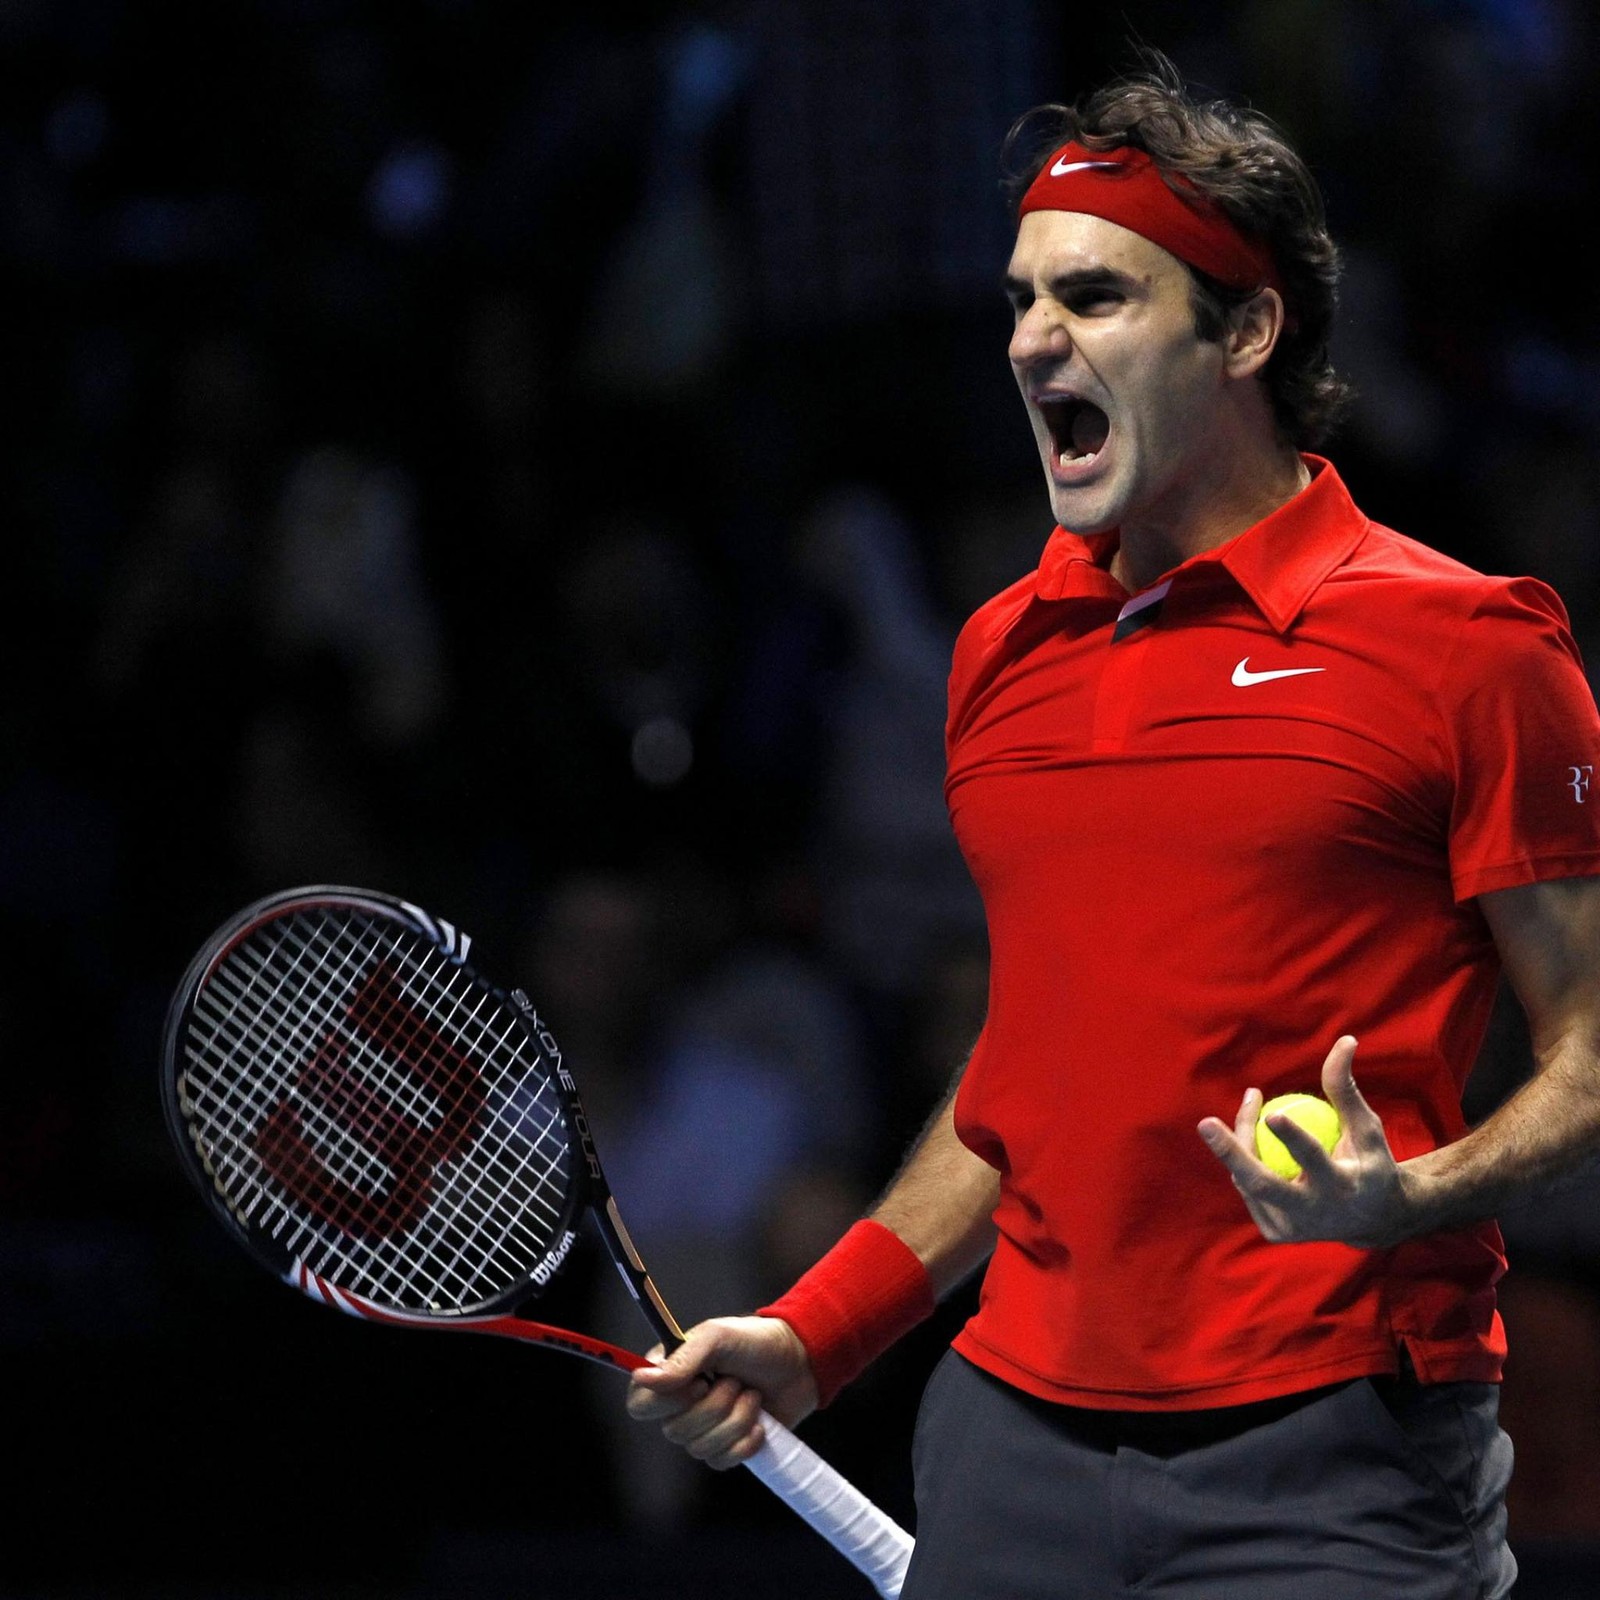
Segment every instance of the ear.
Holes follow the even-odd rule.
[[[1285,323],[1285,311],[1281,295],[1269,286],[1230,312],[1224,343],[1226,371],[1231,378],[1247,378],[1260,372],[1272,354]]]

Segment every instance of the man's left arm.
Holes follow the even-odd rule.
[[[1380,1120],[1363,1099],[1353,1073],[1358,1041],[1347,1035],[1336,1042],[1322,1066],[1322,1090],[1341,1116],[1342,1136],[1331,1155],[1290,1119],[1274,1116],[1268,1123],[1303,1168],[1300,1179],[1284,1180],[1255,1158],[1255,1128],[1263,1101],[1259,1089],[1248,1089],[1232,1128],[1212,1116],[1199,1123],[1200,1136],[1227,1169],[1264,1237],[1275,1242],[1336,1239],[1363,1248],[1383,1248],[1420,1234],[1462,1226],[1494,1216],[1509,1203],[1557,1184],[1600,1151],[1600,876],[1550,880],[1478,896],[1511,984],[1529,1021],[1535,1074],[1474,1130],[1452,1143],[1398,1164],[1390,1152]]]

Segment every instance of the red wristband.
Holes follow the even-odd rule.
[[[934,1311],[936,1302],[930,1277],[913,1251],[891,1230],[872,1220],[861,1220],[775,1303],[759,1308],[757,1314],[781,1318],[791,1326],[807,1350],[822,1407],[885,1350]]]

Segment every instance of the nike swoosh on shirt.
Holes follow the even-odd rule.
[[[1320,672],[1328,669],[1320,668],[1279,669],[1253,672],[1248,669],[1248,656],[1240,661],[1234,668],[1231,681],[1234,686],[1245,687],[1273,680]]]
[[[1050,176],[1061,176],[1074,171],[1083,170],[1105,170],[1117,167],[1121,163],[1105,161],[1084,161],[1066,162],[1059,160],[1050,169]]]

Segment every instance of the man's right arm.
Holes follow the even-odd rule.
[[[787,1322],[776,1316],[713,1318],[690,1329],[685,1342],[672,1356],[633,1374],[627,1408],[637,1420],[658,1422],[667,1438],[719,1470],[743,1462],[760,1447],[762,1437],[756,1418],[763,1407],[792,1427],[818,1406],[818,1386],[807,1349]],[[953,1086],[869,1217],[891,1233],[917,1258],[937,1298],[956,1286],[981,1264],[994,1247],[999,1178],[995,1170],[960,1143],[953,1126]]]
[[[916,1255],[932,1281],[936,1297],[943,1297],[981,1264],[993,1250],[996,1233],[993,1218],[999,1195],[999,1173],[961,1143],[954,1126],[954,1085],[920,1135],[895,1178],[872,1211],[870,1217],[895,1233]]]

